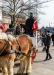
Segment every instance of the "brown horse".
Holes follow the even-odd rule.
[[[26,73],[31,73],[32,71],[31,58],[32,60],[31,55],[32,57],[33,44],[31,37],[25,34],[23,34],[21,35],[17,37],[16,37],[21,49],[19,50],[22,52],[26,54],[27,55],[22,55],[21,53],[18,57],[18,58],[20,61],[20,66],[18,72],[20,74],[25,72]]]
[[[14,60],[16,58],[16,55],[17,55],[17,58],[20,60],[20,66],[18,70],[18,74],[21,74],[25,72],[25,73],[31,73],[32,72],[32,65],[31,65],[31,54],[32,54],[32,50],[33,50],[33,43],[31,37],[29,37],[28,35],[25,34],[22,34],[22,35],[18,36],[15,37],[9,34],[9,35],[6,35],[6,34],[3,35],[2,33],[3,36],[5,35],[5,37],[0,37],[3,38],[3,39],[0,39],[0,66],[2,68],[2,71],[3,71],[3,75],[13,75],[13,65],[14,65]],[[18,50],[20,53],[18,53]],[[4,38],[6,38],[4,39]],[[11,40],[9,41],[9,40]],[[15,52],[15,51],[17,51]],[[7,39],[8,38],[8,39]]]
[[[0,39],[0,68],[2,68],[2,71],[3,75],[13,75],[13,70],[14,60],[16,56],[14,50],[18,50],[18,44],[16,40],[14,39],[13,38],[10,42],[7,38],[8,38],[6,34],[4,33],[0,33],[2,34],[1,37],[3,39]],[[4,35],[3,36],[3,34],[4,34]]]

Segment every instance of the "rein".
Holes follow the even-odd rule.
[[[15,50],[16,55],[17,54],[21,54],[28,57],[33,57],[28,54],[24,53],[25,52]]]

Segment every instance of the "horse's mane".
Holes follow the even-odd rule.
[[[2,32],[0,34],[0,39],[3,39],[8,40],[8,37],[6,33]]]
[[[12,34],[8,34],[3,32],[1,33],[0,34],[0,39],[4,39],[8,41],[9,39],[12,40],[16,39]]]
[[[13,40],[17,39],[11,34],[6,35],[8,36],[8,39]]]

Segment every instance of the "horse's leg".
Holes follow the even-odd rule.
[[[22,73],[28,73],[28,74],[32,72],[31,59],[31,57],[25,57],[25,59],[24,60],[20,62],[20,67],[18,71],[19,74],[19,72]]]
[[[23,64],[24,62],[25,70],[24,68],[24,73],[28,72],[27,71],[27,67],[28,63],[27,58],[25,58]]]
[[[18,74],[22,74],[23,73],[25,68],[25,64],[23,60],[20,60],[20,66],[18,71],[17,72]]]
[[[27,72],[25,73],[31,73],[32,71],[31,59],[31,57],[27,57]]]
[[[13,72],[14,60],[10,60],[8,64],[8,75],[13,75]]]
[[[5,65],[2,67],[2,71],[3,75],[8,75],[7,65]]]

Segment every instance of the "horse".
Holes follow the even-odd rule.
[[[14,37],[13,36],[10,42],[8,39],[8,37],[6,33],[0,33],[0,67],[2,70],[3,75],[13,75],[13,72],[14,60],[16,56],[16,55],[14,50],[18,50],[18,44]]]
[[[0,39],[0,66],[2,68],[2,71],[3,71],[3,75],[13,75],[13,66],[14,66],[14,60],[17,57],[20,62],[20,65],[18,71],[17,72],[18,74],[22,74],[22,73],[31,73],[32,72],[32,64],[31,64],[32,51],[33,51],[33,43],[31,37],[25,34],[22,34],[22,35],[16,36],[15,38],[14,36],[11,35],[11,34],[8,34],[8,35],[6,33],[2,33],[3,36],[0,37],[4,39]],[[4,34],[4,35],[3,35]]]
[[[16,36],[16,38],[18,42],[20,47],[20,51],[26,55],[21,54],[18,56],[18,60],[20,60],[20,65],[18,70],[17,73],[20,74],[26,73],[29,74],[32,72],[32,53],[34,49],[33,42],[30,36],[25,34],[21,34],[23,35]]]

